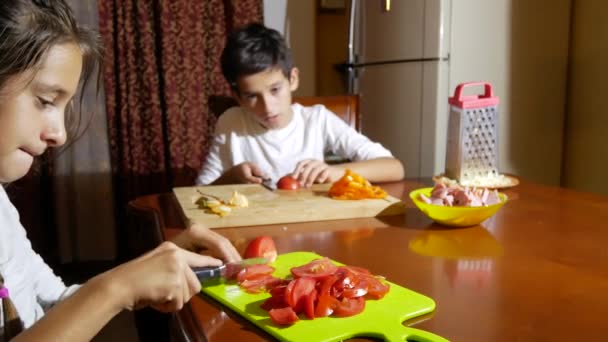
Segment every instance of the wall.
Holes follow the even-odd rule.
[[[291,48],[295,64],[300,71],[300,83],[299,88],[294,94],[294,96],[311,96],[316,95],[317,81],[317,64],[316,53],[317,49],[316,38],[316,11],[317,1],[275,0],[264,0],[264,24],[269,27],[276,29],[283,34]]]
[[[483,80],[491,82],[500,100],[500,171],[515,174],[530,180],[550,184],[560,184],[562,141],[565,105],[570,17],[570,0],[539,0],[535,1],[517,0],[452,0],[452,23],[450,79],[450,94],[460,82]]]
[[[568,113],[566,135],[564,170],[563,185],[578,189],[608,194],[608,182],[606,182],[606,171],[608,167],[608,159],[606,133],[608,129],[608,120],[607,105],[605,95],[608,91],[605,77],[608,73],[608,22],[605,17],[608,12],[608,2],[601,0],[576,0],[573,7],[572,44],[570,63],[570,80],[568,96]]]
[[[347,94],[347,89],[345,79],[345,75],[336,70],[335,65],[343,63],[347,60],[348,22],[348,12],[346,8],[341,10],[325,11],[319,12],[317,18],[317,75],[317,95],[322,96]]]

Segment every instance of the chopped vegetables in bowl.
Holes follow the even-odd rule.
[[[477,225],[484,221],[493,215],[507,202],[508,198],[505,194],[496,192],[500,201],[491,202],[495,204],[472,206],[452,206],[441,204],[433,204],[426,200],[432,198],[431,194],[435,188],[428,187],[419,189],[412,191],[409,195],[414,203],[427,217],[440,224],[448,226],[456,226],[461,227]]]

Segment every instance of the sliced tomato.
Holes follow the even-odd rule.
[[[362,274],[371,275],[371,272],[363,267],[353,266],[347,265],[349,266],[344,266],[344,267],[357,274]]]
[[[273,296],[264,301],[260,306],[263,310],[269,311],[273,309],[278,309],[288,307],[288,305],[285,301],[285,300],[284,296]]]
[[[278,285],[280,286],[275,286],[269,289],[269,294],[270,292],[271,296],[285,296],[287,285]]]
[[[360,279],[350,288],[344,289],[342,292],[342,297],[347,298],[355,298],[364,296],[367,294],[369,285],[368,286],[368,282],[364,279]]]
[[[333,312],[333,316],[341,317],[345,317],[352,316],[358,314],[364,310],[365,306],[365,299],[361,297],[355,298],[344,298],[338,302]]]
[[[314,260],[304,265],[297,267],[292,268],[291,272],[296,278],[303,277],[309,277],[317,279],[325,277],[334,274],[338,267],[334,264],[327,258],[323,258]]]
[[[288,295],[292,297],[287,300],[296,313],[300,313],[304,310],[305,306],[306,297],[313,291],[315,291],[316,281],[315,279],[307,277],[304,277],[293,280],[294,284],[292,289]]]
[[[309,294],[305,296],[304,303],[304,311],[306,315],[309,319],[314,319],[315,317],[315,303],[317,299],[317,291],[313,289]]]
[[[263,277],[267,275],[271,275],[275,270],[274,268],[268,265],[262,264],[258,264],[256,265],[251,265],[242,269],[237,274],[236,279],[240,284],[245,280],[251,280]]]
[[[326,317],[331,315],[338,304],[338,300],[334,297],[328,294],[319,294],[318,296],[314,314],[315,317]]]
[[[250,242],[247,247],[244,254],[244,258],[253,258],[262,257],[266,258],[270,262],[275,262],[277,255],[277,251],[275,243],[271,236],[259,236]]]
[[[281,279],[268,275],[264,275],[254,279],[247,279],[240,283],[240,286],[246,291],[250,293],[259,293],[263,291],[273,287],[272,284],[282,281]]]
[[[292,296],[294,285],[295,287],[295,280],[291,280],[286,287],[284,294],[286,303],[291,307],[293,308],[295,305],[295,303],[293,301],[293,296]]]
[[[291,307],[287,307],[283,308],[274,308],[269,311],[269,315],[271,319],[275,324],[282,325],[290,325],[294,323],[299,320],[299,318]]]
[[[366,296],[376,299],[381,299],[389,292],[390,288],[389,284],[383,283],[374,276],[369,276],[365,278],[368,283],[368,291]]]

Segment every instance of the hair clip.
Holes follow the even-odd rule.
[[[7,288],[3,286],[1,287],[0,288],[0,299],[8,298],[9,297],[9,293],[8,288]]]

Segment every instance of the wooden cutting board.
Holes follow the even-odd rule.
[[[404,214],[406,205],[400,200],[390,196],[385,199],[341,200],[330,199],[327,193],[331,184],[316,184],[312,188],[292,191],[288,190],[279,190],[271,191],[258,184],[238,184],[234,185],[222,185],[191,187],[181,187],[172,189],[186,217],[192,221],[210,228],[232,227],[301,222],[382,216]],[[215,196],[228,201],[231,197],[234,190],[248,197],[249,207],[233,209],[231,213],[223,217],[203,209],[199,209],[197,205],[193,203],[193,196],[197,195],[197,190],[203,193]]]
[[[234,281],[226,283],[218,282],[202,283],[202,292],[208,295],[231,309],[281,341],[306,341],[329,342],[340,341],[354,337],[371,337],[391,341],[448,342],[444,338],[426,331],[404,326],[402,322],[432,312],[435,308],[435,302],[430,298],[390,282],[390,290],[386,296],[379,300],[367,300],[364,311],[357,315],[343,318],[329,317],[310,319],[301,314],[299,322],[287,327],[276,326],[270,319],[267,312],[260,308],[260,304],[271,295],[267,293],[250,294],[240,289]],[[274,276],[283,278],[289,275],[291,267],[300,266],[322,256],[308,252],[293,252],[277,256],[277,260],[271,264],[275,269]]]

